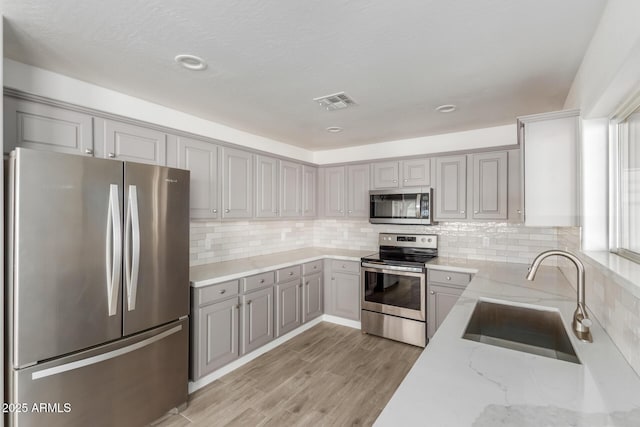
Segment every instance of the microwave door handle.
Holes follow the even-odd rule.
[[[420,218],[421,216],[421,202],[422,194],[420,193],[418,193],[416,199],[416,218]]]

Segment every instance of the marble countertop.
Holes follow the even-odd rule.
[[[375,426],[518,426],[640,426],[640,379],[623,357],[595,318],[592,328],[593,343],[583,343],[576,339],[571,330],[570,323],[575,307],[576,293],[556,267],[541,267],[534,282],[526,281],[527,265],[489,262],[478,262],[441,258],[426,267],[454,269],[475,273],[473,279],[377,420]],[[582,365],[561,361],[463,339],[462,335],[476,303],[481,298],[552,308],[560,312],[569,336]]]
[[[313,247],[264,255],[195,266],[190,268],[190,279],[192,287],[202,287],[261,273],[326,258],[354,261],[360,261],[361,257],[369,255],[375,251],[365,251],[328,248],[317,248]]]

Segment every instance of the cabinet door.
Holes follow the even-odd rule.
[[[347,216],[352,217],[369,217],[369,204],[370,170],[369,165],[355,165],[347,167]]]
[[[256,204],[256,217],[263,218],[272,218],[278,216],[279,202],[279,160],[272,158],[258,155],[256,158],[256,177],[255,182]]]
[[[399,188],[399,165],[397,161],[392,161],[390,162],[373,163],[371,167],[373,178],[373,189]]]
[[[331,295],[332,299],[331,303],[333,315],[354,320],[360,320],[360,279],[359,275],[342,273],[338,272],[333,272],[332,277]]]
[[[444,320],[465,289],[461,287],[452,287],[429,284],[428,287],[428,294],[427,298],[428,304],[428,313],[427,334],[428,338],[431,338]]]
[[[253,173],[252,154],[247,152],[227,147],[221,148],[222,156],[222,218],[251,218],[253,209]]]
[[[281,189],[280,196],[280,217],[297,217],[301,216],[302,212],[302,165],[296,163],[285,161],[281,161],[280,174]]]
[[[269,342],[274,339],[274,316],[273,287],[246,294],[241,297],[242,305],[242,324],[241,355],[246,354]]]
[[[201,308],[197,310],[198,334],[196,335],[198,340],[198,361],[194,377],[199,378],[236,359],[239,355],[238,349],[239,337],[239,314],[237,297]]]
[[[182,137],[177,137],[178,155],[178,167],[190,170],[190,218],[218,218],[218,185],[219,181],[218,176],[218,147],[210,143],[206,142]]]
[[[466,156],[461,156],[456,156],[436,158],[436,182],[435,197],[436,201],[435,210],[435,220],[460,219],[466,219]]]
[[[340,217],[345,216],[345,186],[346,182],[345,177],[345,167],[331,167],[324,170],[324,212],[326,217]]]
[[[322,294],[323,287],[322,272],[317,272],[319,273],[303,277],[303,323],[319,316],[323,313],[323,292]]]
[[[303,166],[303,175],[302,198],[302,213],[304,217],[313,217],[317,216],[317,189],[318,183],[317,181],[318,171],[316,167]]]
[[[508,161],[507,152],[490,152],[471,155],[471,159],[473,171],[472,192],[473,202],[473,208],[472,219],[507,219],[507,165]]]
[[[16,147],[22,147],[46,150],[70,154],[93,155],[93,138],[92,117],[88,115],[55,107],[5,96],[4,101],[4,148],[6,153]]]
[[[97,142],[102,147],[96,147],[97,154],[101,154],[103,157],[114,158],[119,160],[158,165],[166,165],[166,134],[156,130],[111,120],[100,119],[96,119],[97,134]],[[97,131],[102,127],[102,132]],[[103,141],[98,141],[101,137]]]
[[[402,168],[402,187],[419,186],[431,186],[431,159],[427,158],[428,159],[421,159],[405,160],[401,162]]]
[[[296,328],[302,324],[301,295],[302,285],[299,278],[290,282],[280,283],[276,284],[276,336],[279,337],[288,332]]]

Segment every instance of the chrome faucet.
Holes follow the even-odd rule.
[[[590,330],[592,323],[588,316],[585,303],[585,269],[583,263],[576,256],[569,252],[560,250],[548,250],[537,255],[532,264],[527,275],[527,280],[532,281],[534,280],[536,273],[542,262],[547,257],[555,255],[564,257],[573,262],[577,270],[577,307],[574,313],[572,324],[573,331],[577,338],[584,342],[593,342]]]

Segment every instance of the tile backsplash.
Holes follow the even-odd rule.
[[[584,263],[586,271],[585,297],[588,307],[634,370],[640,375],[640,299],[628,291],[621,283],[623,279],[594,260],[580,252],[580,228],[563,228],[559,234],[559,247],[576,254]],[[568,261],[561,261],[559,265],[564,275],[575,289],[577,282],[576,268]]]
[[[245,221],[223,222],[191,222],[190,264],[196,265],[247,257],[311,246],[376,251],[378,246],[378,234],[382,232],[403,233],[426,233],[439,235],[439,255],[462,258],[523,263],[530,263],[535,255],[544,250],[558,247],[559,228],[528,227],[518,224],[499,222],[488,222],[476,223],[454,222],[440,223],[434,226],[417,226],[370,224],[367,220],[325,219],[294,221]]]

